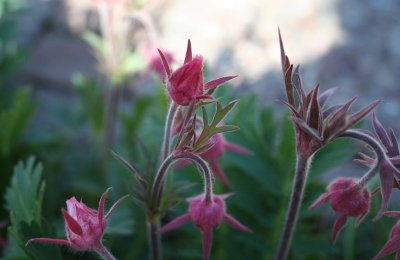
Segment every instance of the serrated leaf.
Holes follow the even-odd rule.
[[[34,157],[30,157],[25,165],[21,161],[15,166],[13,175],[11,180],[11,184],[7,190],[5,196],[7,210],[14,213],[19,221],[23,221],[29,223],[35,220],[39,221],[37,211],[41,212],[37,207],[41,205],[41,201],[37,201],[37,199],[42,199],[43,195],[41,190],[40,183],[41,173],[43,169],[42,165],[39,163],[35,165],[35,161]]]

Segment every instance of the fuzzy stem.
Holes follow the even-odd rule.
[[[153,218],[147,222],[148,240],[150,255],[150,259],[155,260],[160,260],[161,258],[161,241],[159,232],[158,232],[160,224],[159,218]]]
[[[205,182],[205,196],[206,200],[212,200],[212,193],[213,189],[212,184],[213,177],[212,172],[209,167],[207,163],[199,156],[195,154],[186,153],[188,154],[183,154],[175,155],[171,154],[163,161],[158,171],[154,180],[151,192],[152,196],[152,210],[149,214],[147,227],[150,250],[151,260],[157,260],[161,259],[161,248],[160,235],[158,231],[160,224],[158,213],[161,201],[162,192],[163,192],[164,181],[169,169],[177,160],[181,159],[185,159],[189,160],[199,166],[203,174]]]
[[[342,134],[338,137],[348,137],[360,140],[366,143],[375,151],[377,159],[373,167],[370,168],[359,180],[357,185],[359,188],[363,188],[378,172],[378,169],[381,163],[386,160],[389,163],[391,163],[389,159],[388,159],[384,150],[380,144],[374,138],[367,134],[363,132],[355,130],[347,130]]]
[[[178,108],[178,105],[173,101],[172,100],[168,111],[164,132],[164,136],[162,150],[161,159],[162,163],[167,157],[169,153],[171,144],[171,133],[174,120],[176,112]]]
[[[156,175],[153,185],[152,189],[153,201],[154,202],[153,207],[157,210],[160,204],[164,181],[169,169],[176,161],[180,159],[184,159],[189,160],[199,166],[202,172],[204,178],[205,184],[205,196],[209,201],[212,197],[213,185],[212,181],[213,179],[213,175],[211,170],[206,162],[199,156],[195,154],[187,153],[176,155],[172,154],[165,159],[161,165]]]
[[[110,251],[108,251],[106,247],[102,244],[101,244],[99,248],[95,251],[105,260],[116,260],[116,258],[112,255]]]
[[[275,259],[278,260],[283,260],[287,259],[288,254],[298,217],[300,207],[302,203],[304,191],[305,184],[306,182],[310,164],[313,156],[309,156],[298,154],[297,157],[295,176],[293,184],[292,191],[289,204],[284,227],[280,240],[277,253]]]

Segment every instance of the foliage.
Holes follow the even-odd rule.
[[[25,164],[21,161],[15,166],[14,171],[10,185],[5,194],[5,205],[10,214],[11,224],[9,228],[10,246],[7,250],[6,256],[13,257],[20,256],[26,259],[47,259],[48,256],[52,259],[61,259],[60,251],[55,248],[39,246],[26,247],[25,244],[32,236],[42,236],[50,232],[49,227],[41,218],[42,205],[45,188],[45,184],[41,179],[43,167],[41,163],[35,164],[35,158],[30,157]]]

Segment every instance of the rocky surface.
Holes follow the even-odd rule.
[[[236,73],[241,76],[235,83],[245,92],[254,92],[259,93],[265,105],[274,104],[275,99],[284,97],[280,72],[277,27],[281,28],[287,52],[293,62],[302,64],[306,86],[311,87],[317,82],[321,83],[323,89],[335,86],[341,87],[333,100],[342,101],[354,95],[359,96],[358,106],[364,105],[379,97],[385,99],[377,110],[385,124],[399,129],[400,93],[399,88],[400,72],[400,2],[395,0],[346,1],[342,0],[272,1],[240,0],[234,2],[230,1],[164,0],[166,1],[149,1],[156,7],[151,10],[158,32],[159,44],[173,52],[179,60],[183,58],[186,38],[192,38],[194,52],[204,55],[207,59],[212,76]],[[94,1],[60,0],[47,1],[31,0],[29,10],[22,20],[21,41],[31,48],[31,55],[25,67],[23,75],[33,86],[47,84],[56,90],[60,87],[67,87],[72,74],[78,71],[92,76],[97,74],[97,66],[90,49],[80,39],[80,35],[87,27],[96,28]]]

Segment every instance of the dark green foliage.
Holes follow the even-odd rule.
[[[9,158],[12,153],[17,149],[19,142],[28,122],[32,115],[35,109],[35,105],[31,103],[31,90],[28,88],[24,88],[17,91],[14,95],[10,104],[4,107],[0,107],[0,157]]]
[[[10,214],[10,220],[11,224],[8,230],[10,240],[10,246],[7,250],[6,256],[20,256],[26,259],[61,259],[60,251],[56,248],[40,245],[32,245],[26,246],[26,242],[31,238],[36,237],[46,237],[54,235],[50,230],[48,226],[41,218],[42,205],[45,188],[45,183],[41,181],[43,168],[41,163],[35,165],[35,160],[32,156],[26,163],[20,162],[15,166],[10,185],[5,194],[5,205]]]

